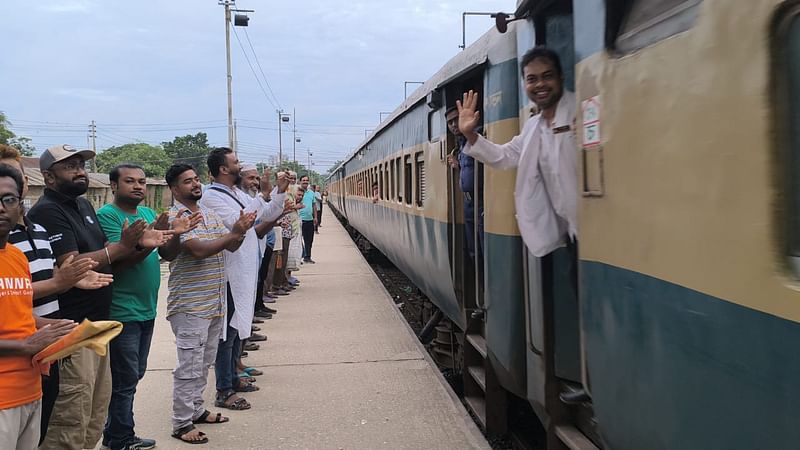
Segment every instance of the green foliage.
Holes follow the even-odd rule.
[[[11,125],[4,113],[0,112],[0,143],[10,145],[20,150],[23,156],[34,156],[36,148],[30,143],[31,139],[24,137],[17,137],[8,127]]]
[[[270,171],[273,175],[279,171],[293,171],[297,173],[299,183],[299,176],[308,175],[310,179],[310,184],[324,185],[325,178],[320,174],[313,170],[309,170],[306,166],[298,162],[290,161],[284,161],[283,165],[279,168],[262,163],[257,163],[256,166],[260,173],[263,173],[265,169]]]
[[[337,169],[340,164],[344,162],[343,160],[336,160],[338,161],[334,162],[322,176],[326,179],[332,175],[333,171]]]
[[[144,169],[145,173],[148,177],[163,178],[167,168],[171,165],[170,159],[164,149],[159,146],[155,146],[143,143],[134,143],[111,147],[98,154],[96,161],[98,172],[107,173],[115,166],[122,163],[132,163],[141,165]]]
[[[30,138],[18,136],[8,140],[8,144],[18,149],[23,156],[32,156],[36,153],[36,148],[31,144],[31,140]]]
[[[208,154],[211,150],[208,143],[207,134],[204,132],[200,132],[194,135],[188,135],[175,137],[172,141],[162,143],[165,152],[167,156],[171,160],[170,164],[175,163],[183,163],[190,164],[195,167],[197,173],[204,182],[207,180],[207,164],[206,162]]]

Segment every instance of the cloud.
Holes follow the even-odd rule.
[[[94,6],[92,1],[86,0],[67,0],[63,1],[59,1],[46,3],[37,5],[36,8],[39,11],[49,13],[64,13],[87,12]]]
[[[60,88],[55,91],[56,94],[62,96],[70,97],[84,101],[99,102],[112,102],[121,100],[119,96],[101,90],[89,88]]]

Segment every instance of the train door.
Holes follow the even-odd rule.
[[[571,246],[559,249],[543,258],[536,258],[526,249],[525,266],[526,310],[528,350],[528,396],[535,410],[542,415],[549,417],[555,426],[568,424],[591,434],[592,420],[591,402],[585,390],[581,349],[580,313],[577,286],[577,249]],[[571,0],[553,1],[544,8],[533,9],[531,19],[517,28],[517,38],[518,58],[535,45],[544,45],[558,53],[564,73],[564,89],[575,92],[574,26]],[[521,86],[520,91],[521,104],[530,104]]]
[[[455,160],[457,167],[448,169],[448,216],[451,226],[449,232],[450,256],[454,288],[469,322],[469,316],[482,308],[482,297],[478,294],[483,291],[482,270],[482,260],[479,245],[480,241],[479,220],[479,201],[482,201],[482,183],[476,182],[478,171],[477,163],[463,171],[459,159],[461,140],[448,130],[445,149],[448,155]],[[468,72],[447,85],[445,92],[446,105],[445,109],[455,106],[455,102],[465,92],[470,90],[481,91],[483,84],[483,68],[478,68]]]

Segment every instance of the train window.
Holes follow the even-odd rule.
[[[426,191],[426,177],[424,156],[424,152],[418,152],[416,155],[416,203],[418,207],[423,207],[425,199]]]
[[[397,199],[398,203],[403,201],[402,171],[402,165],[401,160],[398,156],[395,161],[396,177]]]
[[[775,48],[779,53],[775,61],[779,65],[776,80],[776,88],[773,98],[779,112],[779,134],[782,144],[779,148],[784,163],[779,166],[785,167],[783,174],[786,208],[788,215],[784,221],[787,251],[796,277],[800,277],[800,177],[797,176],[800,171],[800,96],[800,45],[800,6],[796,5],[790,7],[784,17],[778,24],[779,28],[776,37],[779,41]]]
[[[412,202],[413,169],[411,155],[406,155],[404,158],[404,186],[405,202],[410,205]]]
[[[388,200],[390,198],[389,193],[389,182],[388,163],[384,163],[383,166],[383,173],[384,195],[384,200]]]
[[[395,161],[391,159],[390,164],[390,177],[391,195],[391,199],[396,201],[397,200],[397,196],[395,168]]]
[[[384,193],[383,172],[383,165],[382,163],[378,165],[377,172],[376,174],[378,179],[379,193],[379,198],[384,201]]]
[[[446,132],[445,125],[444,108],[440,108],[434,111],[433,111],[428,114],[428,138],[430,142],[439,142]]]
[[[608,39],[607,43],[619,52],[623,54],[629,53],[653,44],[676,34],[686,31],[692,27],[696,19],[702,0],[636,0],[632,1],[619,1],[609,2],[606,21],[608,27],[614,27],[618,30],[607,30],[607,36],[614,36],[614,39]]]
[[[395,200],[394,193],[394,160],[390,160],[388,164],[388,175],[387,173],[388,179],[388,195],[390,200]]]

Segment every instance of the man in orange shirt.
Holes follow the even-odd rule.
[[[39,439],[42,391],[41,386],[40,368],[32,364],[31,357],[72,330],[77,325],[69,320],[57,320],[34,317],[33,312],[33,292],[30,272],[27,259],[22,251],[8,243],[8,235],[17,222],[22,211],[20,200],[23,189],[23,180],[20,171],[5,165],[0,165],[0,449],[32,450],[37,448]]]

